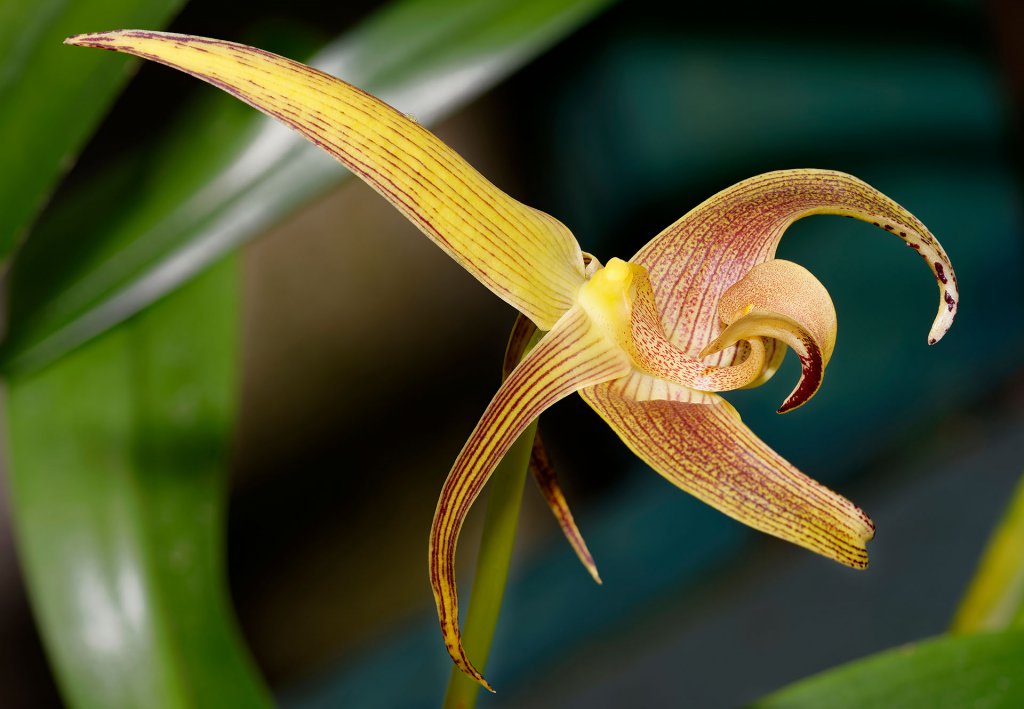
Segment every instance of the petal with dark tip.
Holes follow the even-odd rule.
[[[570,545],[583,565],[597,584],[602,583],[593,558],[578,528],[556,477],[555,469],[550,460],[539,433],[535,437],[530,463],[530,470],[536,482]]]
[[[303,64],[245,45],[188,35],[138,30],[125,30],[68,37],[67,44],[115,50],[159,62],[215,85],[292,128],[336,158],[385,197],[431,239],[486,286],[547,331],[572,306],[577,289],[584,279],[583,262],[578,244],[568,229],[552,217],[522,204],[495,187],[438,138],[409,117],[359,89]]]
[[[772,172],[745,180],[716,194],[678,220],[641,249],[631,260],[647,267],[667,335],[674,344],[692,357],[720,333],[717,305],[725,292],[757,264],[772,259],[782,234],[794,221],[815,214],[833,214],[847,216],[869,222],[901,238],[921,255],[936,278],[940,292],[940,306],[929,335],[929,344],[939,341],[953,321],[959,297],[953,267],[938,241],[918,219],[891,199],[855,177],[836,171],[802,169]],[[711,363],[731,362],[729,352]]]
[[[739,342],[756,338],[770,338],[791,347],[800,358],[802,373],[797,385],[779,409],[779,413],[784,413],[800,406],[812,397],[820,387],[825,368],[834,350],[837,331],[837,321],[835,309],[827,290],[807,269],[789,261],[774,259],[754,266],[749,273],[727,290],[719,304],[719,316],[727,328],[701,351],[701,357],[707,357]]]
[[[594,385],[580,391],[581,396],[613,429],[635,454],[671,483],[735,519],[754,528],[799,545],[854,568],[866,568],[868,561],[865,543],[873,537],[874,527],[868,517],[848,500],[805,476],[761,441],[742,423],[734,408],[715,394],[702,394],[704,403],[695,402],[693,392],[666,382],[622,381]]]
[[[549,406],[580,388],[626,376],[630,370],[628,359],[618,346],[593,324],[582,308],[574,307],[562,317],[525,357],[500,387],[460,453],[441,491],[430,535],[429,556],[430,577],[444,640],[452,658],[461,669],[486,687],[490,688],[465,654],[458,626],[458,607],[454,564],[458,536],[469,509],[500,460],[527,426]]]

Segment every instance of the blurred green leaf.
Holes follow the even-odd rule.
[[[783,709],[828,707],[832,709],[875,707],[891,709],[960,709],[964,707],[1011,708],[1024,706],[1024,632],[1013,631],[1005,633],[944,637],[890,650],[834,669],[801,681],[767,697],[754,705],[758,709]]]
[[[1024,478],[1022,478],[980,561],[978,568],[955,616],[951,629],[954,633],[964,633],[1004,629],[1012,625],[1024,627]]]
[[[130,166],[117,166],[124,188],[117,213],[97,213],[94,202],[81,193],[48,216],[14,261],[11,274],[9,331],[0,357],[8,372],[35,369],[127,318],[197,273],[214,259],[271,226],[299,206],[340,182],[350,173],[295,134],[224,95],[210,99],[198,128],[204,137],[194,141],[168,140]],[[407,0],[387,5],[352,32],[317,54],[310,63],[372,92],[424,123],[433,123],[475,97],[563,37],[608,4],[611,0],[491,0],[469,3],[462,0]],[[115,180],[108,175],[95,182],[108,183]]]
[[[5,0],[0,3],[0,121],[0,145],[4,149],[3,169],[0,173],[0,258],[5,258],[17,245],[60,177],[65,172],[138,62],[73,53],[61,45],[64,38],[72,34],[124,26],[162,27],[183,4],[184,0]]]
[[[19,551],[35,613],[66,702],[81,707],[176,706],[256,707],[271,703],[235,626],[224,578],[224,540],[228,442],[236,410],[239,288],[236,259],[228,259],[165,300],[40,373],[11,380],[9,387],[10,482]]]

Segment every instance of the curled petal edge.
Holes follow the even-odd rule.
[[[747,275],[727,290],[719,304],[719,314],[726,327],[722,333],[705,347],[700,356],[707,357],[739,342],[757,337],[770,338],[793,349],[800,358],[801,376],[796,386],[779,409],[779,413],[788,412],[806,403],[820,388],[826,366],[834,350],[837,331],[837,318],[835,308],[825,287],[804,267],[788,261],[776,259],[756,265]],[[767,361],[764,369],[777,369],[778,362]]]
[[[530,470],[547,503],[568,542],[581,563],[596,583],[600,585],[602,582],[596,564],[568,506],[565,496],[557,480],[555,469],[549,458],[541,438],[539,434],[535,437],[530,463]]]
[[[723,190],[701,203],[646,244],[631,260],[647,267],[668,337],[680,350],[695,356],[719,331],[717,305],[725,291],[757,264],[774,258],[781,236],[794,221],[816,214],[842,215],[864,221],[898,237],[921,256],[933,274],[939,289],[939,308],[927,338],[930,345],[939,341],[951,326],[959,303],[957,280],[949,258],[934,235],[910,212],[860,179],[838,171],[815,169],[796,169],[771,172],[749,178]],[[679,254],[693,254],[681,260]]]

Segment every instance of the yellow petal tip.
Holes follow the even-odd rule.
[[[110,40],[116,32],[99,32],[97,33],[86,33],[69,36],[62,43],[70,46],[80,46],[102,48],[109,48]]]
[[[703,360],[710,356],[721,352],[724,348],[721,343],[721,336],[713,340],[704,347],[698,354],[698,359]]]

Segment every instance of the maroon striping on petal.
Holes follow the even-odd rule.
[[[939,262],[934,262],[934,265],[937,278],[945,285],[948,281],[946,276],[945,276],[943,264]]]
[[[801,377],[796,388],[777,410],[779,414],[786,413],[800,406],[810,399],[820,387],[822,382],[824,365],[823,365],[820,351],[811,344],[809,356],[799,356],[802,370]]]

